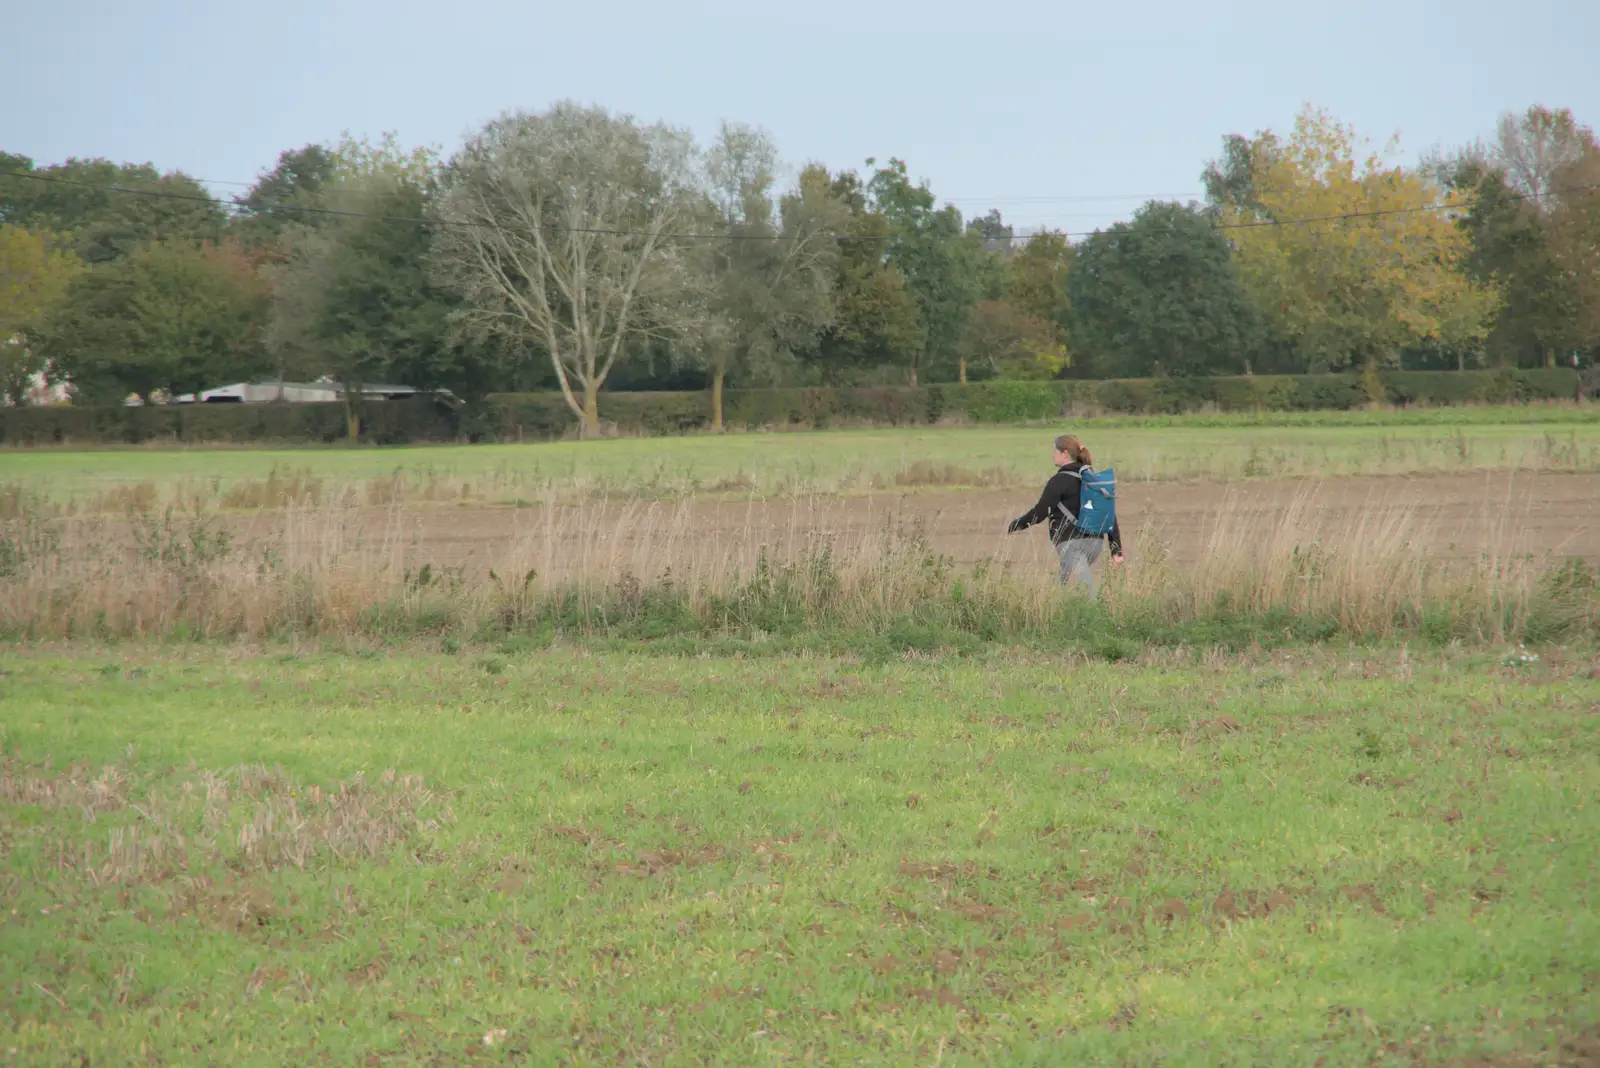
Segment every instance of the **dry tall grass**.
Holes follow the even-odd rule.
[[[1426,505],[1393,501],[1342,513],[1332,526],[1317,505],[1317,485],[1308,483],[1269,523],[1251,519],[1232,491],[1223,496],[1193,563],[1180,571],[1160,560],[1130,573],[1128,582],[1114,592],[1124,605],[1158,606],[1174,618],[1189,619],[1230,611],[1259,615],[1281,613],[1333,622],[1343,634],[1388,638],[1429,621],[1450,632],[1498,642],[1527,636],[1536,616],[1559,602],[1567,623],[1595,619],[1597,590],[1583,588],[1588,574],[1583,564],[1565,563],[1533,551],[1508,507],[1476,558],[1441,560],[1437,547],[1449,540],[1438,527],[1442,520]]]
[[[651,617],[651,634],[818,627],[870,631],[910,618],[993,636],[1048,632],[1082,607],[1023,542],[998,536],[987,562],[964,568],[932,551],[924,531],[885,520],[864,533],[837,534],[827,498],[749,503],[744,529],[710,535],[696,528],[690,505],[643,501],[535,511],[499,554],[480,569],[443,568],[408,533],[406,510],[392,506],[377,519],[349,504],[295,505],[265,514],[245,537],[231,537],[203,512],[134,515],[128,522],[24,515],[0,522],[0,633],[17,636],[238,636],[458,632],[540,625],[592,633]],[[1123,572],[1104,572],[1100,610],[1110,626],[1265,617],[1318,621],[1344,637],[1371,639],[1418,631],[1488,641],[1516,641],[1596,626],[1595,577],[1580,564],[1560,568],[1523,550],[1509,521],[1477,559],[1442,561],[1425,507],[1398,502],[1348,512],[1332,526],[1315,512],[1315,485],[1267,521],[1225,498],[1215,513],[1202,555],[1189,567],[1172,564],[1158,527],[1131,533],[1141,551]]]

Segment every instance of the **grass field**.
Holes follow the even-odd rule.
[[[381,654],[75,646],[11,650],[3,658],[0,985],[8,1003],[7,1063],[317,1063],[1418,1064],[1482,1055],[1499,1064],[1574,1063],[1598,1049],[1600,688],[1584,657],[1314,650],[1239,658],[1180,655],[1115,665],[1016,653],[867,665],[850,658],[682,659],[575,649],[448,656],[411,648]]]
[[[1082,436],[1126,480],[1131,555],[1091,602],[1059,589],[1046,543],[1000,533],[1048,469],[1046,428],[963,428],[383,450],[0,451],[0,1064],[287,1064],[1477,1065],[1600,1065],[1600,551],[1600,425],[1575,408],[1497,422],[1491,413],[1365,413],[1263,426],[1230,417],[1091,426]]]
[[[0,498],[28,493],[91,510],[122,511],[130,501],[157,503],[180,498],[210,507],[245,508],[277,503],[286,495],[327,500],[352,490],[363,500],[504,503],[575,496],[672,497],[701,493],[736,495],[852,494],[941,485],[1032,485],[1048,467],[1052,428],[952,427],[948,428],[625,439],[600,442],[356,449],[132,449],[105,451],[0,451]],[[1600,471],[1600,409],[1482,409],[1442,423],[1435,413],[1332,413],[1273,426],[1219,417],[1074,424],[1103,466],[1110,465],[1129,483],[1503,470]]]

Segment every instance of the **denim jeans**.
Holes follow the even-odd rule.
[[[1078,583],[1089,597],[1093,598],[1098,594],[1092,566],[1101,557],[1104,541],[1099,538],[1070,538],[1056,546],[1060,562],[1060,579],[1063,584]]]

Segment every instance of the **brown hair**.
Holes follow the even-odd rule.
[[[1056,438],[1054,444],[1056,450],[1065,454],[1072,460],[1085,465],[1090,465],[1092,461],[1090,451],[1081,443],[1077,437],[1070,435],[1061,435]]]

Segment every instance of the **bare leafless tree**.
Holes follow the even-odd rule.
[[[675,332],[698,281],[679,235],[697,216],[696,150],[688,134],[666,126],[642,126],[629,117],[564,101],[541,114],[507,113],[472,136],[446,169],[434,255],[437,277],[464,297],[461,326],[483,335],[496,334],[546,350],[563,394],[588,437],[600,433],[596,394],[620,359],[651,337]]]
[[[1546,213],[1554,208],[1554,178],[1557,172],[1574,164],[1597,149],[1593,131],[1577,122],[1569,109],[1553,110],[1535,105],[1522,113],[1506,113],[1499,119],[1496,138],[1489,151],[1493,164],[1505,173],[1509,186],[1534,199],[1537,207]]]

